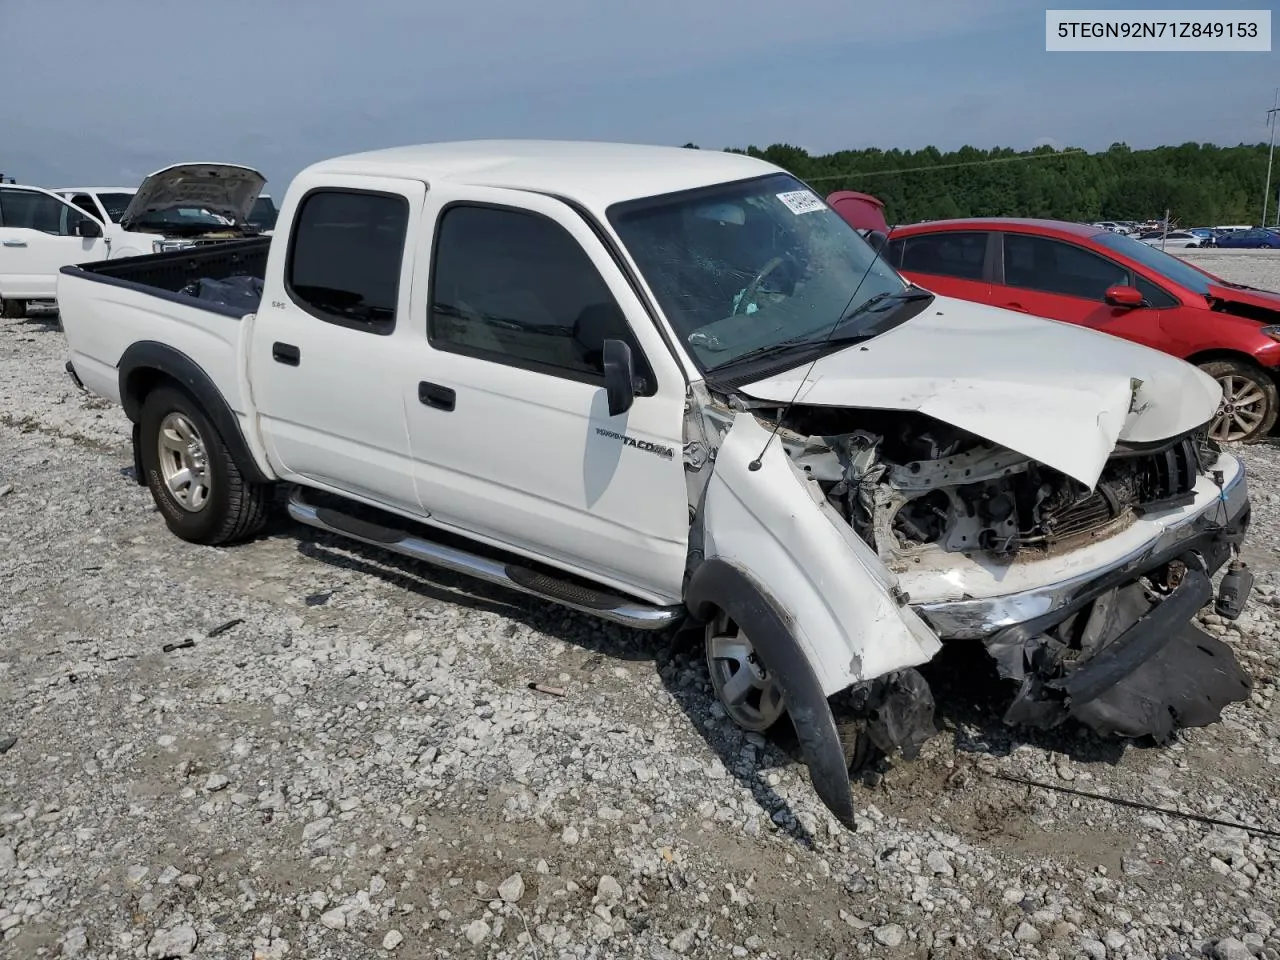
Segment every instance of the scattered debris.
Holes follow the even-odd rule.
[[[163,645],[162,650],[165,654],[178,650],[194,647],[195,641],[189,638],[175,643],[167,643]]]
[[[235,618],[219,625],[207,632],[206,637],[213,638],[218,636],[245,622],[243,618]]]
[[[544,693],[558,697],[565,697],[567,692],[565,688],[561,687],[545,685],[537,682],[531,682],[527,685],[529,689]]]

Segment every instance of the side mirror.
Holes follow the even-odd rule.
[[[1144,306],[1145,299],[1142,293],[1134,287],[1123,285],[1116,285],[1108,288],[1105,293],[1104,298],[1106,303],[1114,307],[1130,309]]]
[[[103,235],[102,227],[97,221],[87,217],[83,217],[77,222],[75,228],[75,234],[80,237],[85,238],[97,238]]]
[[[633,403],[635,394],[634,377],[634,361],[629,345],[618,339],[607,339],[603,341],[602,357],[609,416],[616,416],[629,410]]]

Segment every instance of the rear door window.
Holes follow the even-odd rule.
[[[318,319],[375,333],[389,334],[394,328],[406,234],[410,208],[404,196],[351,190],[321,189],[309,193],[301,203],[294,224],[286,273],[286,286],[295,302]]]

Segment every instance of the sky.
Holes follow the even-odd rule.
[[[1135,148],[1192,141],[1229,145],[1266,141],[1265,115],[1280,84],[1280,53],[1049,53],[1045,51],[1045,3],[1020,0],[643,0],[358,0],[214,0],[208,4],[153,0],[0,0],[0,173],[42,186],[128,185],[171,163],[200,160],[249,164],[268,176],[267,192],[280,197],[292,176],[307,164],[334,155],[410,143],[488,137],[572,138],[721,147],[791,143],[815,153],[861,147],[1074,146],[1095,150],[1121,140]],[[1198,8],[1265,7],[1270,4],[1198,1]],[[1125,3],[1124,8],[1173,6],[1165,4]]]

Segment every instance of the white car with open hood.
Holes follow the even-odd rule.
[[[241,165],[211,163],[183,163],[154,172],[138,188],[66,187],[49,190],[32,186],[0,185],[0,314],[6,317],[22,317],[30,300],[54,300],[59,270],[65,265],[138,256],[260,235],[261,231],[247,220],[266,181],[260,172]]]
[[[267,180],[259,171],[242,165],[202,162],[170,165],[147,176],[139,187],[58,187],[52,191],[106,225],[107,236],[118,243],[113,256],[134,256],[261,234],[262,189]],[[266,197],[267,212],[275,210]]]
[[[878,750],[910,756],[933,730],[933,698],[920,668],[950,639],[980,640],[1009,685],[1008,723],[1044,727],[1075,720],[1106,736],[1167,738],[1177,726],[1210,724],[1251,686],[1229,647],[1192,623],[1214,596],[1211,577],[1229,565],[1215,603],[1223,616],[1238,616],[1253,581],[1237,557],[1250,512],[1243,465],[1206,438],[1220,390],[1210,377],[1172,356],[1087,330],[939,296],[909,285],[823,201],[782,169],[745,155],[633,145],[506,141],[424,145],[335,158],[302,171],[283,197],[278,235],[63,270],[58,287],[74,379],[88,390],[121,404],[134,424],[135,469],[175,535],[203,545],[242,541],[263,528],[276,485],[289,484],[289,513],[301,522],[643,630],[682,626],[703,636],[711,684],[735,722],[759,732],[788,716],[800,737],[816,791],[841,822],[853,822],[850,768]]]
[[[119,217],[119,227],[129,234],[151,239],[147,252],[163,252],[254,236],[261,232],[249,223],[248,217],[267,180],[261,173],[247,166],[223,163],[180,163],[155,171],[143,181]]]

